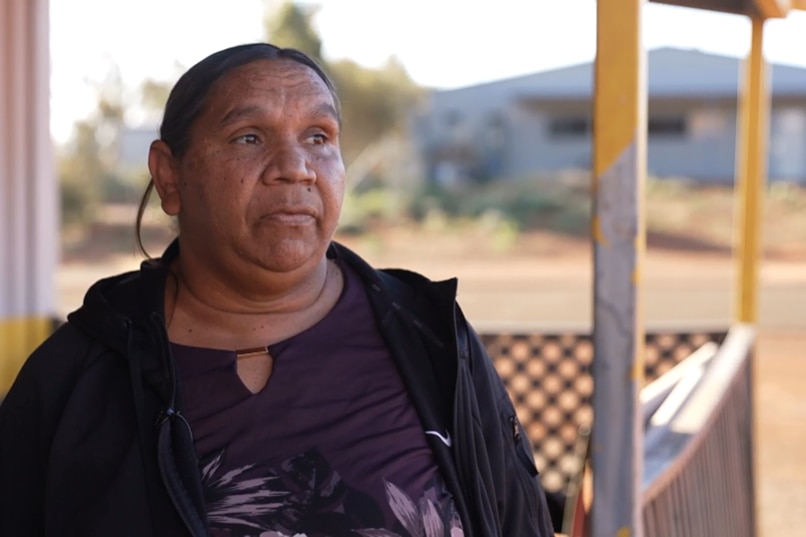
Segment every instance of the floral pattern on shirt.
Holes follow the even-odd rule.
[[[387,502],[396,519],[391,528],[387,527],[383,511],[372,497],[347,485],[318,451],[314,449],[290,458],[275,466],[250,464],[221,473],[225,449],[202,461],[201,472],[209,523],[212,537],[462,537],[461,524],[452,502],[442,500],[447,496],[442,483],[430,483],[417,503],[393,483],[384,481]]]

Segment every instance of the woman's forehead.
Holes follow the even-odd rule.
[[[260,59],[235,68],[224,75],[213,85],[205,99],[201,114],[211,120],[218,122],[247,110],[256,111],[263,113],[273,110],[289,111],[316,108],[320,110],[326,107],[331,110],[335,120],[340,120],[334,95],[328,86],[313,69],[292,60],[268,60]]]
[[[307,66],[295,61],[286,59],[259,59],[233,69],[221,77],[211,89],[211,95],[222,93],[235,98],[240,94],[245,94],[256,91],[263,92],[285,92],[291,90],[292,94],[307,95],[326,94],[331,96],[331,92],[326,84],[314,70]]]

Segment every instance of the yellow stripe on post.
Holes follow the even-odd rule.
[[[596,106],[594,112],[594,125],[596,137],[594,152],[594,174],[597,178],[613,166],[622,153],[634,141],[639,124],[638,111],[634,105],[638,100],[640,70],[636,67],[642,63],[640,37],[636,33],[640,27],[641,0],[611,0],[598,3],[598,32],[595,81],[596,85],[596,97],[611,106]],[[604,40],[608,41],[606,47],[601,47]]]
[[[45,317],[27,317],[29,318],[8,319],[0,320],[0,399],[5,395],[16,377],[22,365],[32,351],[44,341],[53,331],[53,320]]]
[[[738,264],[737,293],[735,299],[735,320],[742,323],[755,323],[758,318],[758,295],[759,265],[762,211],[767,168],[767,138],[770,98],[763,55],[763,32],[764,20],[755,17],[752,21],[752,42],[750,52],[745,62],[740,96],[738,137],[737,142],[737,174],[736,179],[737,213],[736,260]]]

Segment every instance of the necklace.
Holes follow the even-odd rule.
[[[268,346],[259,346],[261,347],[256,347],[241,349],[236,349],[235,351],[237,359],[248,358],[258,356],[270,355]]]

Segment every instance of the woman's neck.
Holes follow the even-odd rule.
[[[298,275],[284,273],[275,278],[264,274],[254,279],[264,284],[252,293],[226,285],[225,281],[192,271],[189,273],[179,257],[172,267],[173,276],[166,287],[166,315],[169,337],[174,342],[195,346],[228,349],[267,345],[287,338],[308,328],[323,318],[335,306],[344,285],[341,271],[335,263],[324,258],[308,274]]]

